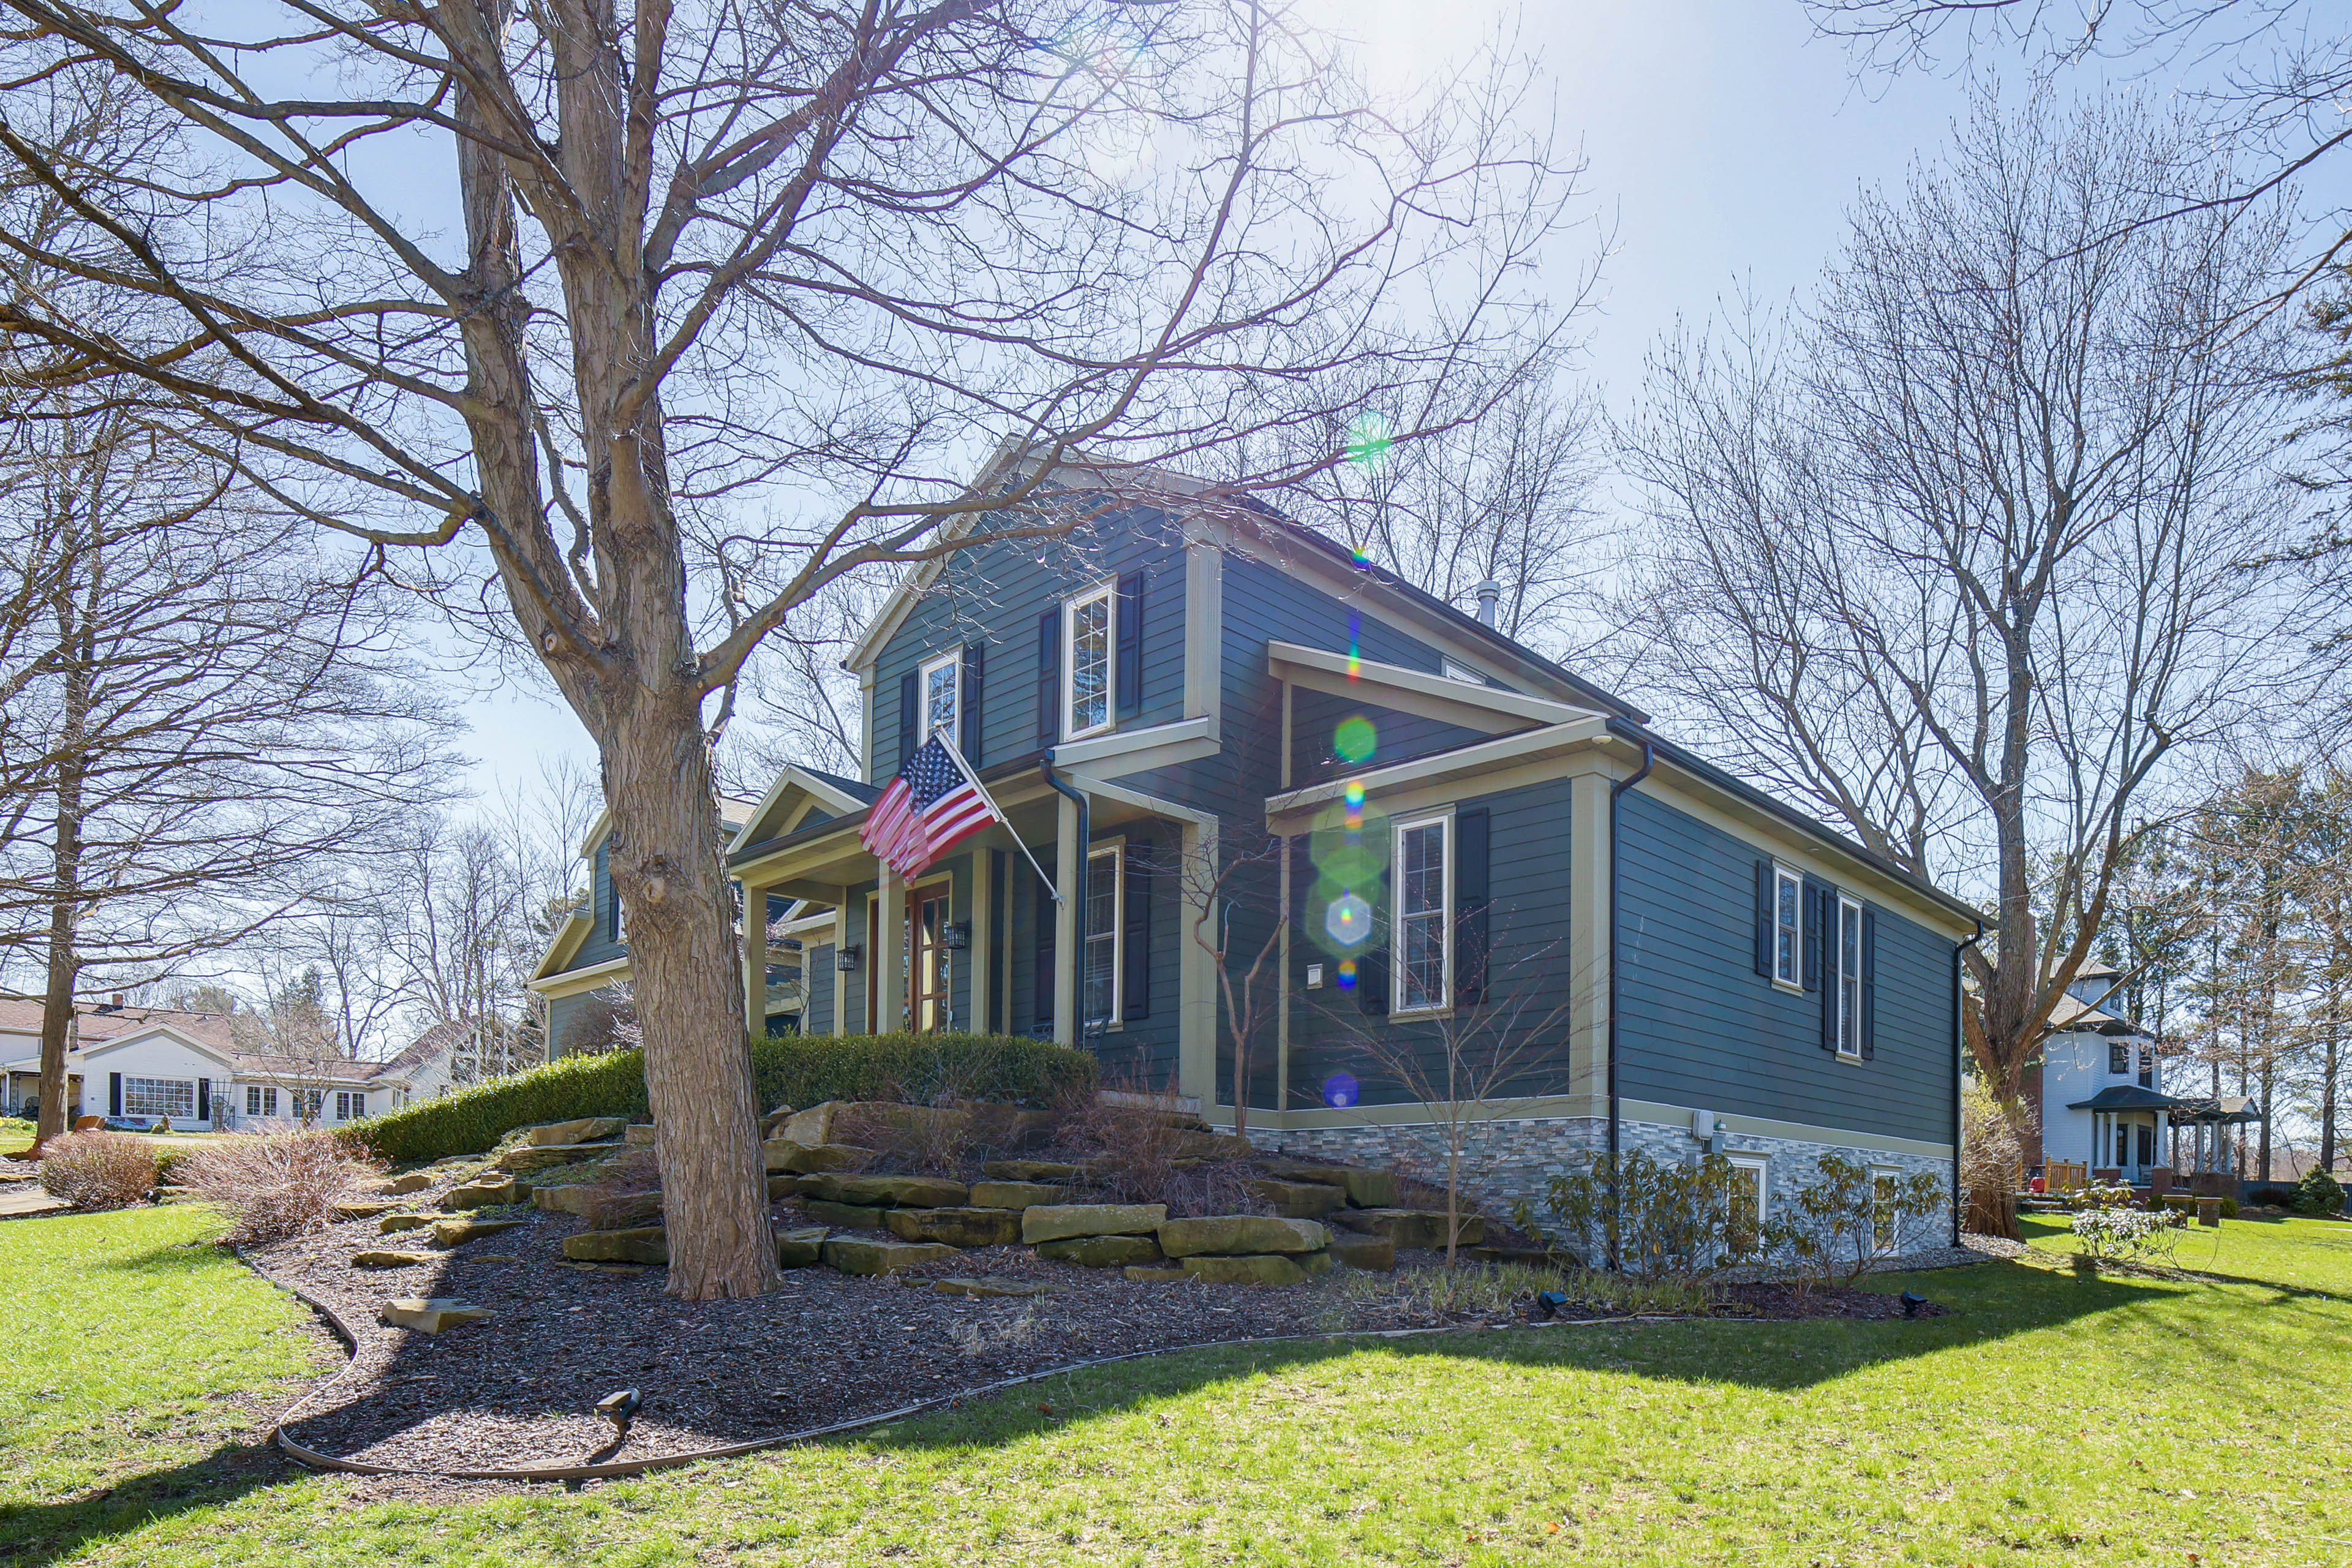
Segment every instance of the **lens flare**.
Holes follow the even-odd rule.
[[[1360,617],[1351,612],[1349,630],[1349,645],[1346,673],[1350,680],[1360,678],[1361,661],[1360,641]]]
[[[1340,989],[1353,989],[1357,983],[1358,970],[1356,960],[1344,958],[1337,966],[1337,984]]]
[[[1373,721],[1360,715],[1354,715],[1341,721],[1335,730],[1334,743],[1335,753],[1342,760],[1352,764],[1361,764],[1371,759],[1377,749],[1378,732]],[[1362,795],[1360,785],[1350,785],[1354,792],[1349,803],[1352,809],[1360,805]]]
[[[1360,1098],[1360,1089],[1358,1081],[1349,1075],[1342,1072],[1333,1074],[1325,1079],[1322,1087],[1324,1100],[1328,1107],[1342,1109],[1354,1106]]]
[[[1349,891],[1332,900],[1327,910],[1325,919],[1326,932],[1337,944],[1352,947],[1361,943],[1370,934],[1372,911],[1368,902],[1360,895]]]
[[[1347,429],[1343,449],[1347,459],[1369,469],[1379,471],[1386,467],[1394,440],[1391,422],[1377,410],[1366,410],[1355,417]]]

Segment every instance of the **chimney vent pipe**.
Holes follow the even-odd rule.
[[[1499,583],[1490,578],[1478,584],[1475,590],[1477,602],[1476,617],[1480,623],[1490,627],[1496,626],[1501,587]]]

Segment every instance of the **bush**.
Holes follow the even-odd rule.
[[[1793,1205],[1766,1227],[1765,1250],[1773,1257],[1787,1252],[1813,1277],[1827,1284],[1855,1285],[1881,1257],[1899,1254],[1914,1225],[1942,1211],[1947,1198],[1942,1182],[1931,1173],[1916,1172],[1884,1177],[1864,1163],[1831,1152],[1818,1157],[1818,1180],[1798,1190]]]
[[[961,1098],[1045,1107],[1094,1079],[1095,1062],[1087,1053],[1023,1037],[905,1034],[876,1037],[771,1037],[751,1043],[755,1096],[762,1111],[783,1104],[803,1108],[830,1100],[887,1100],[926,1104],[940,1098]],[[569,1058],[352,1124],[337,1134],[352,1146],[364,1146],[394,1163],[422,1163],[450,1155],[488,1152],[512,1128],[595,1116],[646,1117],[649,1108],[639,1051]]]
[[[2296,1194],[2292,1190],[2282,1186],[2271,1185],[2252,1189],[2247,1195],[2247,1203],[2258,1206],[2291,1207],[2294,1202]]]
[[[236,1222],[222,1240],[236,1244],[268,1242],[314,1231],[332,1222],[332,1207],[366,1177],[382,1173],[382,1166],[333,1133],[309,1131],[266,1136],[207,1145],[190,1152],[180,1166],[181,1179],[195,1194],[227,1210]]]
[[[2070,1225],[2083,1254],[2095,1264],[2119,1258],[2168,1258],[2189,1215],[2169,1206],[2147,1210],[2135,1206],[2131,1188],[2120,1185],[2113,1187],[2089,1186],[2079,1198]]]
[[[1557,1239],[1590,1268],[1604,1268],[1614,1258],[1622,1274],[1641,1281],[1691,1281],[1752,1258],[1761,1239],[1734,1205],[1745,1179],[1724,1155],[1711,1152],[1696,1163],[1660,1163],[1638,1149],[1615,1161],[1604,1153],[1578,1170],[1553,1176],[1549,1183],[1549,1216],[1559,1227]],[[1513,1210],[1519,1227],[1547,1246],[1555,1240],[1534,1208],[1521,1201]]]
[[[2345,1188],[2326,1171],[2315,1166],[2303,1176],[2294,1189],[2291,1205],[2299,1212],[2315,1215],[2336,1215],[2345,1212]]]
[[[46,1144],[38,1178],[44,1190],[81,1210],[110,1210],[142,1201],[158,1184],[157,1152],[125,1135],[94,1131],[61,1134]]]

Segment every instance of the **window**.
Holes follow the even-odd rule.
[[[1836,997],[1836,1053],[1842,1058],[1861,1058],[1863,911],[1859,903],[1841,897],[1838,903]]]
[[[1729,1230],[1735,1245],[1742,1250],[1752,1250],[1760,1243],[1761,1226],[1769,1216],[1768,1161],[1764,1156],[1730,1156],[1734,1178],[1730,1192]]]
[[[1115,584],[1107,584],[1096,590],[1066,602],[1063,614],[1063,740],[1072,740],[1109,729],[1112,720],[1111,676],[1115,637],[1113,598]]]
[[[126,1077],[123,1080],[123,1115],[193,1119],[195,1109],[196,1088],[194,1081]]]
[[[2140,1086],[2152,1089],[2155,1085],[2155,1059],[2153,1048],[2149,1047],[2141,1047],[2137,1054],[2137,1080]]]
[[[1119,1018],[1121,1006],[1120,933],[1123,928],[1124,846],[1113,845],[1089,853],[1083,900],[1082,1026],[1101,1026]]]
[[[2111,1040],[2108,1049],[2108,1073],[2121,1076],[2130,1071],[2130,1057],[2129,1047],[2124,1042]]]
[[[1802,990],[1801,879],[1798,872],[1776,864],[1773,868],[1772,952],[1772,979],[1776,985],[1793,991]]]
[[[915,740],[918,747],[934,734],[944,731],[950,744],[958,744],[962,652],[961,647],[928,661],[919,668],[919,684],[922,725]]]
[[[306,1122],[316,1121],[320,1114],[324,1090],[290,1090],[290,1096],[296,1116]]]
[[[274,1087],[247,1086],[246,1096],[246,1110],[247,1115],[261,1118],[275,1118],[278,1113],[278,1089]]]
[[[1444,1008],[1450,996],[1452,946],[1447,917],[1451,905],[1449,839],[1451,817],[1440,816],[1399,824],[1395,837],[1394,998],[1392,1014]]]
[[[1898,1242],[1895,1208],[1900,1173],[1894,1170],[1874,1167],[1872,1173],[1873,1237],[1875,1250],[1883,1253],[1894,1251]]]
[[[335,1120],[340,1121],[359,1119],[364,1115],[365,1092],[335,1091]]]

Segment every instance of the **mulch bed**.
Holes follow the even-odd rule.
[[[663,1294],[664,1271],[569,1264],[560,1249],[582,1221],[531,1210],[528,1223],[404,1268],[360,1270],[349,1259],[362,1248],[424,1250],[418,1233],[380,1234],[374,1220],[355,1221],[247,1253],[261,1273],[330,1303],[360,1341],[352,1369],[297,1416],[288,1435],[320,1453],[376,1464],[440,1469],[557,1466],[657,1457],[835,1423],[1090,1359],[1241,1339],[1530,1321],[1530,1308],[1444,1315],[1348,1290],[1345,1271],[1292,1289],[1127,1281],[1120,1272],[1042,1261],[1023,1247],[978,1249],[896,1278],[858,1278],[821,1268],[787,1270],[782,1289],[757,1300],[685,1303]],[[1900,1317],[1896,1296],[1764,1284],[1728,1287],[1726,1317]],[[378,1326],[380,1306],[392,1298],[452,1296],[491,1310],[494,1318],[433,1336]],[[933,1279],[950,1277],[1051,1284],[1046,1297],[972,1299],[936,1291]],[[616,1389],[640,1388],[645,1406],[620,1448],[593,1405]],[[798,1222],[792,1199],[776,1208],[779,1226]],[[1437,1255],[1404,1254],[1400,1268],[1438,1261]],[[427,1208],[439,1186],[404,1200]]]

